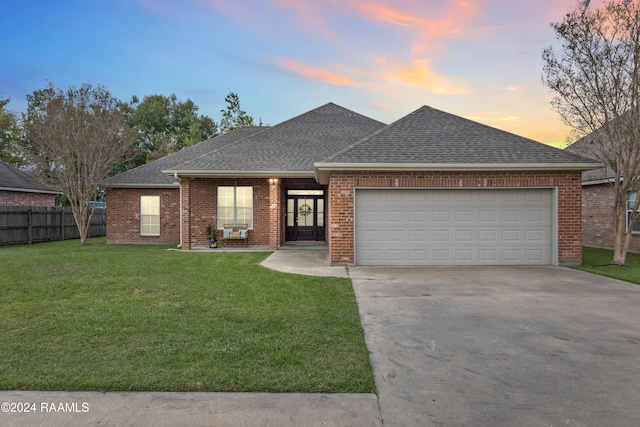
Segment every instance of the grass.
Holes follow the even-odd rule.
[[[374,381],[352,288],[348,279],[299,276],[272,271],[258,265],[269,253],[187,253],[154,246],[106,245],[103,238],[89,239],[89,246],[80,247],[77,241],[56,242],[26,246],[0,248],[0,292],[2,296],[0,307],[0,389],[135,391],[228,391],[356,393],[374,391]]]
[[[633,283],[640,284],[640,254],[628,252],[625,266],[620,266],[610,265],[613,255],[613,250],[588,247],[583,247],[583,264],[574,268],[581,270]]]

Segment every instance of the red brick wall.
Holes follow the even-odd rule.
[[[5,191],[0,191],[0,205],[5,206],[17,206],[50,207],[55,207],[58,195],[53,194],[49,194],[29,192]]]
[[[143,189],[128,189],[116,188],[107,190],[106,198],[107,202],[106,218],[107,226],[107,243],[168,244],[179,244],[180,239],[179,218],[179,189],[173,188]],[[160,236],[140,236],[140,199],[140,195],[160,195]]]
[[[611,249],[613,248],[613,212],[614,194],[612,188],[607,184],[584,186],[583,191],[582,225],[583,235],[583,245],[588,246]],[[633,252],[640,252],[640,235],[634,234],[631,239],[629,250]]]
[[[182,248],[186,250],[206,245],[205,228],[210,224],[217,227],[217,186],[252,186],[254,201],[254,227],[249,233],[248,245],[267,245],[274,250],[285,240],[285,226],[284,228],[286,189],[325,189],[312,178],[278,179],[272,183],[266,178],[234,179],[182,178],[182,231],[183,235]],[[179,189],[108,189],[107,194],[107,242],[112,243],[149,243],[180,244],[180,224]],[[161,233],[160,237],[140,236],[140,195],[161,195]],[[227,241],[224,245],[243,245],[244,241]],[[222,229],[217,235],[222,236]]]
[[[352,265],[354,261],[354,188],[413,188],[465,188],[558,187],[558,263],[563,264],[580,264],[582,259],[581,180],[581,173],[572,171],[548,172],[498,172],[408,172],[404,173],[366,172],[333,172],[329,182],[330,201],[328,223],[330,256],[332,264],[343,264]]]
[[[205,231],[207,225],[217,226],[217,186],[252,186],[254,203],[253,208],[253,218],[254,222],[253,229],[249,231],[248,245],[270,245],[270,190],[268,180],[263,178],[228,179],[215,178],[182,178],[183,192],[183,236],[182,249],[191,249],[196,246],[205,246],[207,238]],[[224,245],[245,245],[244,241],[227,241]],[[217,235],[222,236],[222,229]]]

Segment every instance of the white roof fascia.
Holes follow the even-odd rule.
[[[162,173],[173,176],[184,177],[199,177],[222,178],[292,178],[309,177],[313,178],[315,175],[314,171],[225,171],[213,170],[209,171],[203,170],[162,170]]]
[[[10,191],[17,192],[34,193],[53,194],[58,195],[62,195],[63,193],[62,191],[54,190],[45,190],[33,189],[25,188],[5,187],[0,187],[0,191]]]
[[[107,188],[179,188],[180,184],[176,182],[172,184],[156,184],[134,183],[110,183],[101,185],[102,187]]]

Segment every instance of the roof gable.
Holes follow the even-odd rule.
[[[36,178],[29,174],[20,170],[13,166],[5,162],[0,160],[0,189],[12,191],[41,192],[55,194],[62,194],[62,192],[48,185],[43,183]]]
[[[270,127],[257,126],[255,127],[243,127],[222,135],[209,139],[197,144],[138,167],[124,172],[108,179],[104,184],[108,187],[142,187],[151,186],[164,187],[179,186],[174,177],[164,174],[162,170],[171,168],[175,166],[200,156],[204,154],[213,152],[243,139],[249,136],[264,131]]]
[[[598,162],[504,131],[426,106],[419,109],[388,126],[324,160],[323,164],[339,163],[366,164],[436,164],[441,165],[506,164],[545,164]]]
[[[385,124],[332,103],[328,103],[320,107],[295,117],[272,127],[262,132],[255,134],[213,153],[208,153],[174,167],[165,169],[165,173],[177,172],[181,174],[218,174],[242,172],[247,173],[301,173],[313,176],[313,164],[323,159],[385,126]]]

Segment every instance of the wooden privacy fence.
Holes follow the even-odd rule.
[[[80,235],[70,207],[21,207],[9,206],[0,208],[0,245],[25,244],[58,240],[79,239]],[[100,209],[96,208],[89,228],[88,237],[106,236],[106,209]]]

